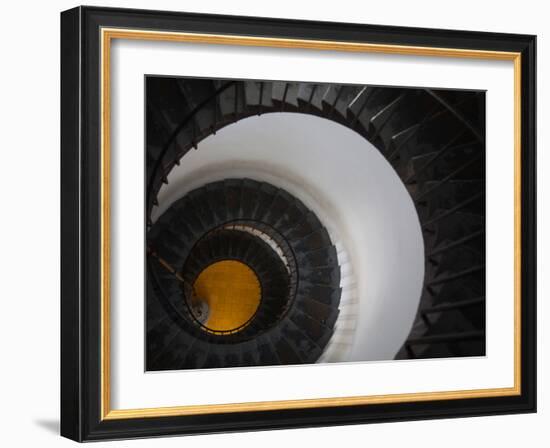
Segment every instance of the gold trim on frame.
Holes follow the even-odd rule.
[[[358,405],[509,396],[521,395],[521,180],[521,53],[510,52],[362,43],[223,35],[149,31],[126,29],[101,28],[101,249],[101,420],[194,415],[269,410],[299,409]],[[110,382],[110,181],[110,51],[112,39],[122,39],[265,47],[376,53],[404,55],[514,61],[514,263],[514,387],[503,388],[362,396],[254,402],[207,405],[196,405],[115,410],[110,408],[111,397]]]
[[[109,415],[111,398],[110,387],[110,333],[110,243],[110,154],[110,65],[110,43],[111,39],[108,33],[102,32],[101,37],[101,140],[101,159],[100,163],[101,177],[101,259],[101,311],[100,315],[101,323],[100,342],[101,358],[100,362],[101,374],[101,397],[100,412],[102,421]]]

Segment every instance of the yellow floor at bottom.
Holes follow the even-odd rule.
[[[242,262],[231,260],[224,260],[210,265],[201,272],[194,283],[195,295],[208,303],[209,309],[209,316],[205,326],[214,331],[229,331],[239,327],[248,321],[255,313],[259,305],[261,297],[261,289],[259,281],[253,270]]]

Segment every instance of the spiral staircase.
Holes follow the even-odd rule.
[[[200,142],[222,128],[250,116],[279,112],[312,114],[340,123],[372,143],[392,166],[411,195],[420,221],[425,246],[425,277],[418,312],[406,341],[395,357],[401,359],[485,355],[485,216],[484,101],[481,93],[473,92],[288,82],[219,80],[147,77],[147,86],[147,285],[147,370],[311,363],[321,359],[338,323],[342,277],[336,246],[320,219],[297,198],[277,186],[244,178],[228,179],[198,187],[170,205],[158,219],[153,219],[161,187],[168,182],[169,174],[191,150],[200,150]],[[193,303],[193,283],[206,267],[221,260],[235,260],[252,268],[261,284],[261,299],[255,314],[240,327],[224,332],[213,331],[197,317]]]
[[[148,369],[185,368],[301,363],[312,363],[319,357],[332,335],[332,328],[338,315],[340,273],[334,248],[326,231],[316,216],[299,201],[280,189],[247,179],[229,179],[194,190],[172,205],[153,226],[149,235],[150,261],[149,268],[155,295],[160,300],[148,302],[148,338],[153,342],[149,344]],[[262,293],[261,302],[255,315],[243,326],[226,332],[209,329],[195,320],[189,301],[181,298],[191,294],[185,290],[193,285],[197,276],[203,269],[219,260],[236,260],[252,268],[260,280]],[[186,352],[179,350],[192,340],[194,345]],[[181,276],[169,266],[182,266]],[[280,251],[275,251],[266,239]]]

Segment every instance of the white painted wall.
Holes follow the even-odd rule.
[[[48,2],[6,2],[2,11],[4,22],[0,29],[3,58],[0,74],[2,133],[2,174],[0,178],[4,212],[0,226],[3,311],[0,315],[0,337],[2,352],[0,379],[2,429],[0,439],[4,446],[75,446],[73,442],[58,437],[59,355],[59,112],[59,11],[77,5],[77,1],[56,0]],[[356,443],[376,446],[439,447],[454,448],[496,446],[500,448],[525,446],[543,447],[548,445],[550,418],[550,389],[547,385],[550,333],[543,323],[550,320],[550,309],[546,304],[550,274],[547,260],[550,247],[550,234],[542,230],[548,226],[549,213],[548,198],[550,161],[545,150],[550,144],[545,124],[550,120],[548,83],[550,58],[548,8],[545,2],[535,0],[513,1],[490,1],[466,0],[456,3],[429,1],[358,2],[354,0],[331,2],[280,0],[271,3],[251,0],[158,0],[153,3],[145,0],[87,0],[87,4],[95,5],[193,11],[197,12],[398,25],[538,34],[538,96],[539,126],[538,130],[539,258],[539,414],[522,415],[277,431],[174,438],[96,444],[97,447],[163,447],[189,445],[196,448],[218,446],[226,448],[300,446],[333,447]],[[25,166],[24,174],[14,168]]]
[[[197,151],[190,151],[173,170],[159,194],[159,207],[153,217],[159,216],[173,202],[191,190],[210,182],[227,178],[249,178],[266,181],[284,189],[301,200],[316,213],[339,248],[344,271],[351,269],[354,274],[353,284],[344,283],[342,311],[331,345],[323,360],[330,362],[384,360],[393,359],[408,335],[417,311],[424,275],[424,250],[420,226],[412,200],[396,173],[375,147],[350,129],[329,120],[315,116],[292,113],[270,113],[245,119],[224,128],[201,142]]]

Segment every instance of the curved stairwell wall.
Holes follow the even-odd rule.
[[[210,182],[227,178],[249,178],[270,183],[286,190],[315,212],[326,227],[337,250],[342,277],[341,281],[342,293],[339,315],[333,337],[318,362],[337,362],[393,359],[407,338],[418,310],[424,277],[424,248],[419,219],[409,194],[392,167],[368,141],[342,125],[316,116],[282,112],[247,118],[220,130],[202,141],[198,150],[189,152],[180,166],[174,167],[158,196],[159,206],[155,208],[152,216],[153,222],[175,201],[193,189]]]

